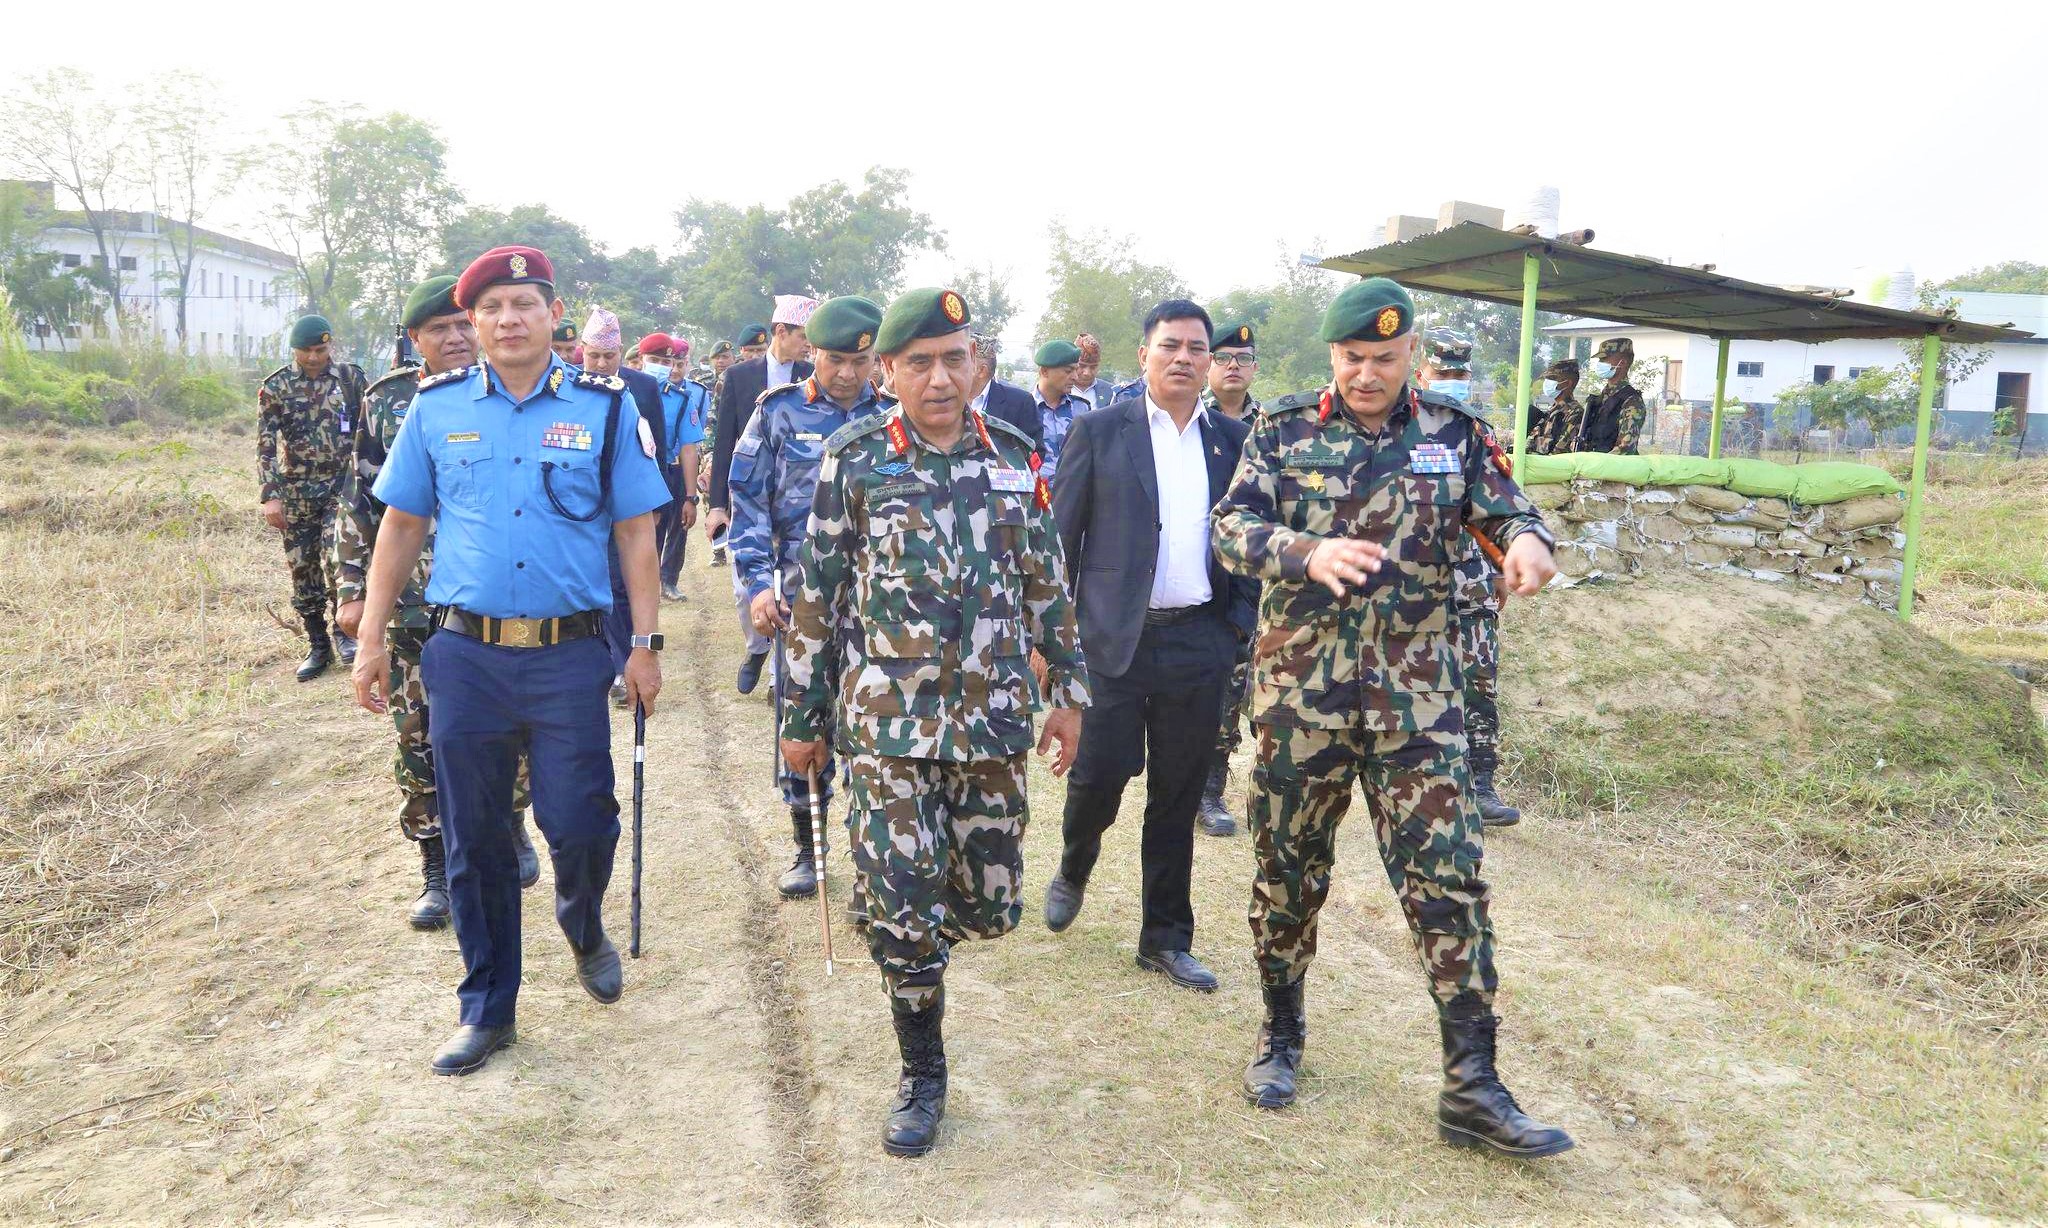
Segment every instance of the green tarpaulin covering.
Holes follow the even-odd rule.
[[[1576,479],[1620,482],[1636,486],[1706,486],[1727,488],[1752,497],[1786,498],[1810,506],[1837,503],[1865,495],[1900,493],[1903,488],[1886,469],[1852,462],[1827,461],[1790,465],[1758,460],[1712,460],[1683,456],[1632,456],[1601,453],[1569,453],[1528,457],[1522,479],[1524,485],[1556,484]]]

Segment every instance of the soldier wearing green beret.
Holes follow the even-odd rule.
[[[1643,395],[1628,381],[1634,358],[1632,341],[1627,338],[1612,338],[1602,342],[1595,356],[1593,374],[1596,384],[1586,403],[1582,427],[1576,450],[1634,455],[1638,452],[1639,438],[1647,416]]]
[[[322,316],[310,315],[296,321],[287,336],[294,359],[267,376],[259,387],[258,469],[261,512],[267,524],[282,534],[293,587],[292,603],[307,632],[311,651],[296,671],[299,682],[311,681],[329,668],[335,654],[326,619],[334,601],[332,578],[327,572],[323,537],[331,523],[334,503],[348,465],[351,435],[360,422],[367,381],[360,367],[334,358],[332,327]],[[343,635],[342,659],[353,661],[354,640]]]
[[[1041,474],[1050,483],[1056,476],[1060,453],[1076,415],[1089,411],[1089,403],[1072,393],[1075,372],[1083,354],[1077,344],[1056,338],[1040,345],[1033,355],[1038,374],[1033,394],[1041,424],[1040,438]]]
[[[1578,439],[1585,410],[1573,397],[1581,375],[1579,364],[1575,359],[1562,359],[1550,363],[1541,376],[1542,386],[1539,394],[1546,403],[1528,429],[1527,448],[1533,454],[1545,455],[1579,451]]]
[[[754,324],[741,329],[736,339],[739,350],[739,361],[747,361],[764,356],[768,347],[768,329],[766,325]]]
[[[1243,1087],[1253,1104],[1276,1109],[1293,1103],[1305,1043],[1304,976],[1317,950],[1317,915],[1328,892],[1339,824],[1362,785],[1387,876],[1394,883],[1437,1008],[1446,1072],[1436,1120],[1443,1140],[1526,1158],[1570,1148],[1570,1136],[1523,1115],[1494,1070],[1496,973],[1487,884],[1480,877],[1483,831],[1468,789],[1463,701],[1452,610],[1454,567],[1464,526],[1473,525],[1505,547],[1504,575],[1512,591],[1531,595],[1554,574],[1550,535],[1463,405],[1410,384],[1416,344],[1410,296],[1392,281],[1373,277],[1340,292],[1322,319],[1334,379],[1325,387],[1270,404],[1248,437],[1231,491],[1213,512],[1218,554],[1231,570],[1263,581],[1250,719],[1260,730],[1249,815],[1257,862],[1249,916],[1267,1013]]]
[[[1236,420],[1255,420],[1262,411],[1260,403],[1249,391],[1258,371],[1256,328],[1250,321],[1231,321],[1217,328],[1212,345],[1212,360],[1201,402],[1204,411]],[[1249,698],[1249,644],[1241,645],[1225,697],[1225,708],[1210,772],[1201,798],[1198,820],[1206,835],[1225,838],[1236,834],[1237,820],[1224,800],[1229,786],[1230,760],[1241,744],[1244,717]]]
[[[552,331],[551,350],[565,363],[575,363],[581,335],[576,324],[566,318],[556,323]]]
[[[1012,427],[968,408],[976,371],[966,302],[953,289],[909,290],[890,305],[873,340],[899,402],[887,412],[852,423],[828,439],[800,561],[802,581],[792,612],[781,750],[796,776],[825,763],[827,732],[834,729],[849,759],[852,800],[850,849],[867,908],[869,948],[889,995],[902,1062],[897,1098],[882,1139],[889,1154],[922,1155],[932,1147],[947,1093],[943,976],[953,942],[1007,934],[1020,920],[1027,753],[1059,747],[1051,771],[1064,775],[1077,748],[1088,685],[1046,489],[1030,470],[1030,443]],[[839,619],[843,610],[860,626],[857,660],[841,653]],[[1042,686],[1026,663],[1035,649],[1047,663]],[[1033,738],[1033,711],[1046,707],[1043,736]]]
[[[337,624],[348,635],[359,634],[370,560],[386,506],[370,492],[424,377],[466,368],[477,356],[476,330],[467,313],[454,305],[455,275],[440,275],[421,282],[408,296],[401,321],[423,365],[394,369],[367,388],[362,426],[353,434],[351,462],[335,506],[332,559],[337,588]],[[446,867],[428,726],[427,698],[421,676],[421,653],[433,630],[432,611],[424,597],[431,567],[432,547],[430,537],[394,608],[385,633],[390,657],[388,714],[398,735],[393,774],[404,798],[398,816],[400,832],[420,849],[424,887],[407,914],[415,929],[439,929],[450,920]],[[522,885],[531,886],[539,876],[538,856],[525,830],[526,776],[523,760],[515,790],[513,824]]]

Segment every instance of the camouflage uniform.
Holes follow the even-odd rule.
[[[1244,720],[1250,697],[1250,653],[1248,644],[1240,652],[1235,662],[1225,695],[1225,705],[1216,748],[1216,760],[1225,765],[1241,744]],[[1247,395],[1241,416],[1244,421],[1255,424],[1264,411],[1258,399]],[[1201,408],[1210,413],[1222,416],[1213,391],[1205,387],[1201,394]]]
[[[334,602],[332,579],[326,572],[325,534],[330,531],[334,505],[349,462],[352,434],[361,419],[366,380],[359,366],[336,361],[319,377],[307,377],[291,362],[268,375],[259,387],[258,469],[261,501],[281,500],[286,521],[284,544],[293,584],[292,606],[303,620],[324,619]]]
[[[1642,393],[1624,378],[1609,381],[1589,396],[1577,445],[1579,451],[1634,454],[1638,452],[1640,437],[1648,413]],[[1622,338],[1603,341],[1595,357],[1603,360],[1621,356],[1633,358],[1632,342]]]
[[[1026,825],[1025,758],[1033,742],[1033,705],[1078,708],[1087,704],[1085,667],[1046,494],[1030,473],[1030,442],[1008,425],[971,412],[961,439],[944,453],[921,442],[900,410],[850,424],[827,442],[805,546],[788,650],[789,695],[781,735],[800,742],[821,739],[833,725],[835,690],[840,744],[849,753],[853,802],[850,848],[867,898],[869,948],[898,1011],[921,1012],[939,1004],[950,943],[966,937],[994,937],[1012,930],[1021,916],[1022,839]],[[842,678],[837,628],[849,620],[860,625],[861,663]],[[1027,664],[1034,647],[1049,663],[1047,692],[1041,697]]]
[[[420,674],[421,654],[434,629],[433,613],[424,596],[431,568],[432,538],[429,534],[413,572],[397,600],[386,635],[390,660],[389,713],[398,736],[393,775],[404,797],[398,817],[402,833],[412,841],[428,840],[441,834],[428,723],[427,699]],[[366,390],[361,428],[354,433],[353,462],[345,474],[335,508],[331,563],[336,580],[337,605],[364,600],[372,550],[386,507],[371,494],[372,487],[416,393],[423,372],[417,367],[405,367],[389,372]],[[525,760],[522,756],[513,809],[520,812],[528,806]]]
[[[1536,421],[1531,424],[1527,438],[1527,449],[1531,454],[1546,455],[1579,451],[1577,443],[1580,423],[1585,411],[1583,406],[1571,397],[1559,396],[1548,409],[1538,413]]]
[[[1403,390],[1380,432],[1365,433],[1331,388],[1284,398],[1266,411],[1251,433],[1230,492],[1214,513],[1218,554],[1230,569],[1264,581],[1260,630],[1254,652],[1251,721],[1261,728],[1251,810],[1257,867],[1249,915],[1262,983],[1276,988],[1298,983],[1315,954],[1318,911],[1328,890],[1337,834],[1355,780],[1363,783],[1385,869],[1395,886],[1433,992],[1442,1005],[1465,993],[1489,1004],[1496,985],[1480,822],[1467,788],[1462,676],[1454,635],[1453,588],[1461,525],[1472,520],[1503,545],[1523,531],[1547,532],[1464,408],[1442,397]],[[1305,577],[1309,555],[1320,540],[1334,535],[1374,540],[1388,548],[1385,569],[1342,599]]]

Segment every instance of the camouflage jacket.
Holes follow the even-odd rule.
[[[1531,454],[1546,455],[1576,451],[1580,423],[1584,410],[1578,402],[1561,396],[1546,410],[1531,410],[1535,416],[1529,427],[1527,449]]]
[[[1261,403],[1247,392],[1240,419],[1250,424],[1256,422],[1263,410]],[[1213,390],[1205,387],[1200,394],[1200,406],[1206,411],[1219,417],[1224,416],[1218,405],[1218,401]]]
[[[770,588],[775,567],[795,564],[804,541],[827,440],[849,423],[881,412],[871,397],[863,395],[850,410],[841,408],[819,389],[813,377],[767,391],[734,446],[729,477],[729,499],[732,522],[727,544],[749,599]]]
[[[349,465],[350,437],[361,418],[366,381],[363,371],[353,364],[334,362],[322,376],[310,378],[301,374],[295,363],[289,363],[270,374],[259,387],[258,468],[262,502],[279,497],[280,487],[287,484],[328,484],[337,483]]]
[[[1266,409],[1249,436],[1230,490],[1211,515],[1218,554],[1229,570],[1264,580],[1260,625],[1254,648],[1251,720],[1268,725],[1391,732],[1455,728],[1462,715],[1461,680],[1452,608],[1454,573],[1463,525],[1476,523],[1502,547],[1523,532],[1548,532],[1467,409],[1445,398],[1404,388],[1379,433],[1364,432],[1330,388],[1281,398]],[[1377,541],[1389,551],[1383,570],[1341,599],[1306,577],[1308,556],[1322,539],[1342,536]]]
[[[1502,607],[1494,583],[1498,571],[1470,533],[1461,533],[1458,559],[1455,569],[1455,609],[1460,617],[1472,617],[1484,613],[1498,616]],[[1512,465],[1505,458],[1492,426],[1475,414],[1472,419],[1483,443],[1493,455],[1502,457],[1500,464],[1512,477]]]
[[[1030,441],[1006,424],[972,412],[960,441],[943,453],[920,440],[901,409],[850,423],[827,442],[805,543],[788,644],[788,697],[782,736],[815,741],[831,726],[835,691],[842,683],[834,627],[857,626],[861,663],[846,674],[838,704],[841,743],[851,752],[958,762],[1011,755],[1031,748],[1034,703],[1076,709],[1088,704],[1085,668],[1047,493],[1030,468]],[[1035,648],[1048,663],[1047,691],[1040,697],[1028,663]]]
[[[408,366],[388,373],[370,386],[365,396],[364,422],[354,434],[353,462],[344,477],[335,510],[333,549],[338,605],[364,599],[371,553],[386,508],[370,492],[416,394],[422,369]],[[430,533],[416,566],[394,609],[392,626],[425,627],[432,623],[424,593],[431,566],[432,541]]]
[[[1579,451],[1633,454],[1638,453],[1639,437],[1647,416],[1645,401],[1641,392],[1624,381],[1619,388],[1602,390],[1588,400],[1575,448]]]

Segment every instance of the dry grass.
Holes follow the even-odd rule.
[[[2048,458],[2015,460],[1944,454],[1930,459],[1918,620],[1924,628],[1972,655],[2026,666],[2048,680]]]

